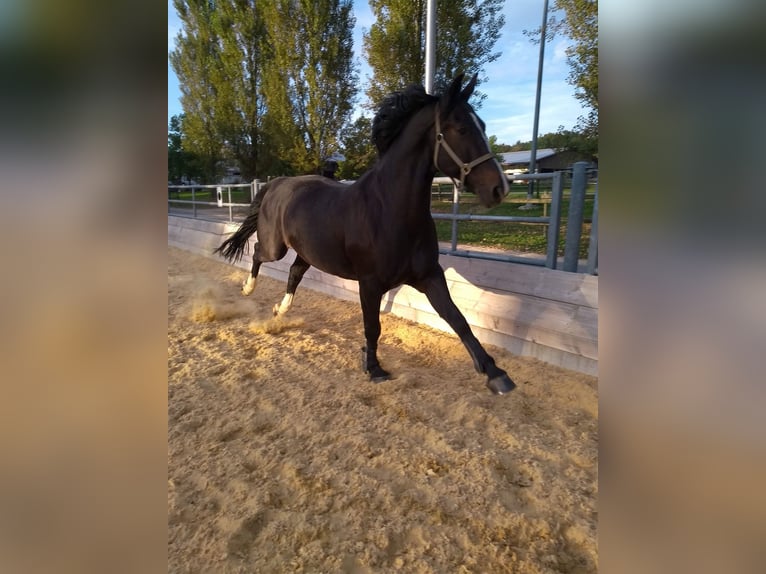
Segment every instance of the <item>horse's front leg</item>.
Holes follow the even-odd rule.
[[[439,265],[436,270],[427,277],[412,286],[425,293],[430,303],[440,316],[446,321],[459,337],[472,358],[477,372],[486,374],[488,378],[486,384],[494,394],[504,394],[513,390],[516,386],[505,371],[496,366],[494,359],[487,353],[472,332],[465,318],[453,301],[449,292],[443,270]]]
[[[369,373],[371,381],[377,383],[390,379],[391,375],[380,366],[377,356],[377,345],[381,333],[380,316],[380,306],[383,292],[374,285],[364,281],[359,281],[359,287],[360,299],[362,308],[366,345],[362,350],[362,364],[364,372]]]

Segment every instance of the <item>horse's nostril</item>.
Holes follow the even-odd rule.
[[[498,202],[502,201],[505,195],[503,186],[497,186],[493,188],[493,195],[494,199]]]

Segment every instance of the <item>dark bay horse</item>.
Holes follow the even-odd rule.
[[[478,372],[487,375],[487,385],[494,394],[506,394],[516,386],[481,345],[450,296],[442,267],[439,263],[437,235],[430,212],[431,184],[437,169],[466,185],[487,206],[497,205],[508,192],[508,183],[489,147],[483,124],[468,102],[476,83],[476,76],[462,89],[462,73],[440,97],[426,94],[422,87],[414,86],[386,97],[373,121],[372,137],[380,155],[375,165],[350,186],[319,176],[280,177],[269,182],[257,192],[249,215],[236,232],[215,250],[231,262],[241,258],[250,236],[257,232],[252,269],[241,290],[247,296],[253,291],[261,263],[282,259],[290,247],[298,254],[289,272],[285,297],[273,310],[278,316],[288,311],[297,287],[307,269],[312,265],[327,273],[358,281],[366,343],[363,353],[363,367],[375,383],[391,378],[377,360],[377,346],[381,330],[379,314],[383,294],[405,283],[423,292],[439,315],[451,326],[467,349]]]

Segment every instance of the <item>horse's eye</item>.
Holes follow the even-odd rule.
[[[468,131],[468,128],[464,126],[462,126],[458,129],[458,133],[461,135],[466,135]]]

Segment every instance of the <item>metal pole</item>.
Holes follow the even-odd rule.
[[[578,264],[580,238],[582,230],[584,204],[586,185],[586,170],[589,164],[586,162],[576,162],[573,167],[572,185],[567,223],[563,269],[565,271],[576,272]]]
[[[534,117],[533,126],[533,132],[529,168],[529,173],[536,173],[536,164],[537,142],[539,123],[539,116],[541,93],[541,88],[543,69],[544,55],[547,27],[548,0],[544,0],[543,21],[542,19],[539,58]],[[527,199],[532,198],[535,181],[530,179],[528,186]]]
[[[548,227],[546,267],[552,269],[556,269],[557,265],[558,246],[560,231],[560,224],[561,202],[563,195],[563,178],[561,172],[555,172],[553,180],[551,195],[550,220]]]
[[[598,183],[596,186],[593,211],[589,244],[588,253],[587,272],[590,274],[595,274],[598,267]]]
[[[453,253],[457,250],[457,229],[458,221],[454,216],[452,220],[451,237],[451,249]],[[452,212],[453,216],[457,215],[459,211],[459,190],[458,185],[453,185],[453,203]]]
[[[425,61],[425,91],[429,94],[433,94],[434,90],[435,62],[436,38],[436,0],[428,0],[427,5],[426,32]]]

